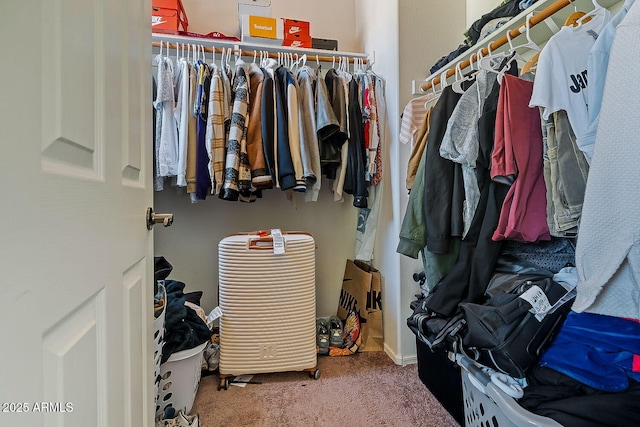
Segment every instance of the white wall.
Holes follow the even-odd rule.
[[[383,316],[385,343],[385,349],[397,363],[402,363],[401,345],[402,341],[402,330],[406,327],[401,316],[402,308],[399,258],[395,252],[398,236],[398,205],[395,196],[398,183],[396,145],[398,130],[398,63],[399,57],[398,4],[397,0],[356,0],[357,21],[358,35],[363,44],[362,50],[371,53],[375,51],[374,71],[385,78],[386,84],[387,127],[384,149],[383,192],[384,202],[379,218],[378,232],[373,264],[382,272]]]
[[[442,57],[458,47],[464,39],[463,33],[466,29],[465,20],[465,6],[463,2],[443,0],[399,0],[399,47],[399,85],[398,102],[400,109],[395,117],[398,123],[404,107],[411,98],[411,80],[423,78],[428,75],[428,69]],[[402,340],[400,352],[406,360],[415,354],[415,336],[406,325],[406,320],[411,314],[409,304],[420,291],[412,276],[414,272],[423,270],[422,263],[405,256],[397,255],[400,259],[400,281],[402,285],[400,296],[402,303],[400,317],[404,322],[404,327],[401,331]],[[408,194],[405,187],[406,177],[406,169],[410,153],[411,147],[399,144],[396,137],[395,149],[397,150],[396,160],[398,177],[395,197],[399,206],[398,218],[400,226],[404,216],[408,200]],[[399,227],[394,247],[397,245]]]
[[[385,151],[388,160],[385,174],[384,189],[385,204],[381,216],[374,265],[379,268],[383,276],[385,350],[400,364],[415,362],[415,337],[405,324],[411,312],[409,305],[419,290],[412,278],[412,273],[422,270],[421,262],[396,253],[399,233],[408,199],[405,187],[407,163],[411,147],[399,145],[398,138],[401,113],[411,97],[411,80],[425,78],[429,68],[441,57],[457,47],[462,42],[465,22],[465,6],[462,2],[411,0],[356,0],[356,14],[358,33],[365,52],[375,51],[376,61],[373,67],[376,72],[385,77],[387,83],[388,135]]]

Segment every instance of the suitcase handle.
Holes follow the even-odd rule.
[[[253,250],[273,250],[273,238],[270,233],[270,230],[261,230],[254,232],[248,233],[249,236],[256,236],[256,238],[250,238],[248,244],[248,249]],[[298,231],[293,231],[291,232],[282,232],[282,236],[298,234],[307,235],[313,237],[311,233]]]
[[[268,236],[264,236],[257,238],[249,240],[248,249],[253,250],[273,250],[273,239],[270,235]]]

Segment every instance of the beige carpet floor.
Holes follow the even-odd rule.
[[[322,374],[318,380],[311,379],[306,372],[292,372],[256,375],[251,379],[262,384],[247,384],[244,388],[230,385],[228,390],[217,390],[219,380],[217,375],[202,377],[191,413],[199,413],[201,427],[310,427],[314,426],[327,427],[341,426],[356,427],[396,426],[401,427],[458,427],[458,425],[418,378],[417,365],[397,366],[384,352],[364,352],[352,356],[342,357],[318,357],[318,366]]]

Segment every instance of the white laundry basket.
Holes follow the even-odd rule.
[[[177,352],[171,355],[166,362],[160,366],[161,376],[158,399],[156,407],[156,417],[163,415],[168,407],[173,407],[176,413],[181,410],[186,414],[190,413],[200,381],[202,365],[202,353],[208,342],[206,342],[194,348]]]
[[[162,351],[164,344],[165,322],[165,318],[167,302],[166,291],[162,283],[164,281],[158,281],[158,292],[162,295],[161,297],[164,301],[164,305],[162,311],[159,316],[154,319],[154,334],[153,338],[154,344],[154,376],[155,396],[156,412],[159,409],[158,404],[160,380],[160,370],[162,355]]]
[[[512,398],[494,384],[491,379],[466,356],[457,355],[456,360],[461,367],[465,421],[465,427],[563,427],[559,423],[552,419],[532,413],[522,407]]]

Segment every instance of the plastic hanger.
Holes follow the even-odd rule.
[[[571,26],[574,28],[578,28],[584,23],[588,22],[593,17],[599,14],[605,10],[607,10],[596,1],[598,0],[592,0],[592,3],[594,7],[594,9],[583,15],[577,19],[575,25]]]
[[[539,51],[541,50],[540,46],[535,43],[531,38],[530,32],[531,24],[530,20],[533,16],[533,11],[532,13],[527,14],[524,26],[519,27],[518,30],[521,34],[524,33],[526,38],[527,42],[521,45],[515,46],[511,45],[511,49],[515,51],[516,50],[525,48],[527,49]]]
[[[462,63],[458,62],[455,68],[455,80],[451,86],[453,91],[460,94],[464,93],[464,90],[461,85],[465,82],[474,80],[474,74],[470,73],[465,76],[462,71],[461,67]]]
[[[498,84],[501,84],[504,76],[506,72],[510,68],[512,63],[515,59],[516,57],[515,52],[512,52],[512,57],[507,60],[498,71],[496,78],[497,78]]]
[[[563,25],[564,26],[573,26],[577,25],[577,23],[578,19],[582,18],[586,13],[583,11],[578,11],[574,0],[569,0],[574,6],[574,12],[569,15],[566,19]],[[585,18],[585,22],[589,22],[587,21],[591,19],[589,16],[589,18]]]
[[[491,44],[487,45],[488,52],[486,56],[482,56],[478,63],[479,68],[489,71],[496,71],[500,64],[502,59],[508,56],[509,54],[505,52],[497,52],[495,53],[491,51]]]
[[[445,71],[440,74],[440,85],[441,91],[444,90],[447,85],[447,77],[446,75],[447,71]]]
[[[369,59],[367,65],[368,68],[371,69],[375,63],[375,50],[373,50],[372,53],[372,59]]]

